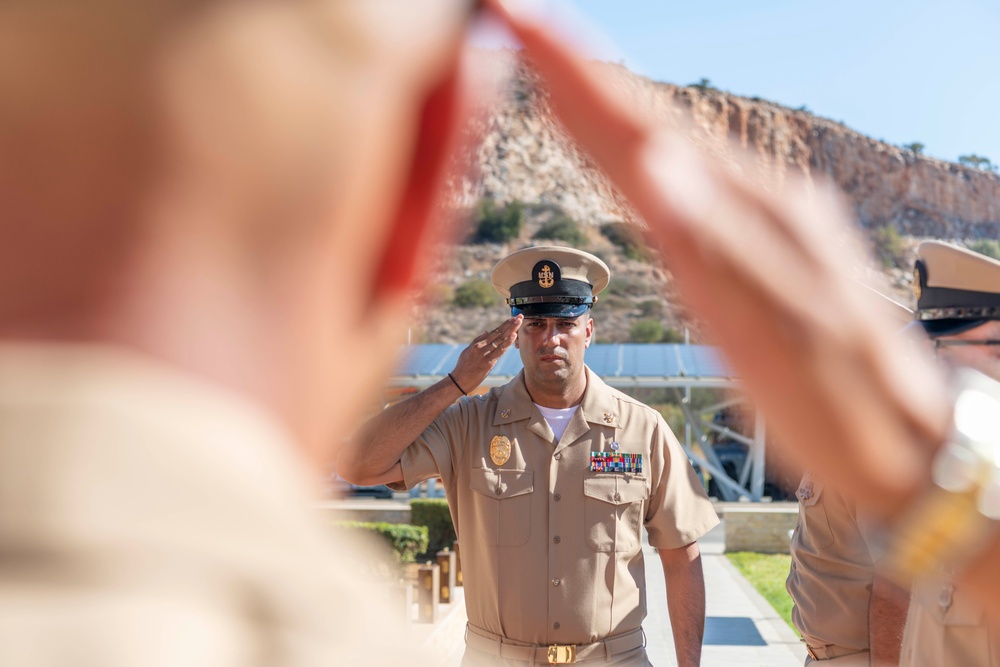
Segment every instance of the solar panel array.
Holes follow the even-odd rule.
[[[585,357],[586,364],[602,378],[628,378],[649,379],[674,378],[732,379],[732,374],[716,349],[709,346],[669,344],[596,344],[588,348]],[[407,347],[404,360],[393,379],[403,381],[408,377],[442,376],[453,369],[464,346],[444,344],[424,344]],[[491,374],[495,377],[509,377],[517,374],[522,368],[519,352],[511,347],[501,358]]]

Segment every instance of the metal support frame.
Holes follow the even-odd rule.
[[[751,482],[751,492],[753,500],[760,501],[763,497],[764,484],[765,480],[766,426],[763,413],[757,408],[755,417],[754,436],[754,446],[752,450],[753,468]]]
[[[701,424],[703,428],[720,434],[726,437],[751,447],[755,446],[755,440],[727,427],[721,427],[716,424],[709,422]]]
[[[722,409],[737,405],[745,401],[745,397],[737,397],[716,403],[701,409],[696,416],[691,408],[691,387],[686,387],[680,404],[685,417],[685,433],[693,432],[703,456],[694,452],[689,436],[685,442],[685,450],[689,457],[714,477],[723,501],[733,501],[745,498],[757,502],[763,500],[765,483],[766,429],[763,415],[759,410],[755,411],[754,433],[752,438],[734,430],[706,420]],[[748,454],[735,478],[730,476],[718,458],[708,440],[707,432],[713,432],[748,446]]]
[[[698,442],[702,455],[696,454],[690,446],[685,449],[686,454],[700,466],[712,475],[725,501],[734,501],[748,496],[747,490],[735,482],[725,470],[708,441],[707,436],[703,428],[702,420],[694,415],[690,407],[689,392],[686,392],[685,397],[681,399],[681,408],[685,415],[686,425],[692,429]]]
[[[710,421],[704,422],[706,416],[711,417],[720,410],[739,405],[745,401],[745,397],[735,397],[714,404],[701,409],[698,416],[702,421],[702,426],[727,438],[742,443],[748,447],[748,455],[743,462],[737,474],[736,479],[738,486],[744,489],[748,488],[748,480],[752,469],[763,469],[763,464],[755,465],[755,458],[754,453],[761,449],[763,441],[759,442],[755,439],[742,434],[727,427],[720,426]],[[763,499],[762,490],[757,494],[751,488],[751,499],[757,501]],[[689,389],[686,396],[690,397]],[[761,416],[758,410],[757,417]]]

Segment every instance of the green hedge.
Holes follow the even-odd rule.
[[[994,259],[1000,260],[1000,242],[993,239],[976,240],[969,245],[969,248],[975,252],[985,255]]]
[[[587,243],[588,238],[577,222],[564,213],[559,213],[543,224],[532,238],[538,240],[547,240],[554,239],[564,241],[574,247],[579,248]]]
[[[411,519],[412,525],[426,527],[429,536],[428,553],[435,553],[446,547],[451,547],[456,537],[447,500],[443,499],[414,499],[410,501],[411,513]]]
[[[600,231],[609,241],[620,248],[626,257],[635,260],[646,260],[648,256],[647,243],[638,227],[624,222],[611,222],[601,225]]]
[[[886,269],[897,268],[905,268],[909,266],[907,259],[905,244],[897,229],[891,226],[886,226],[872,230],[871,235],[875,256]]]
[[[428,528],[423,525],[415,525],[378,522],[339,521],[334,524],[337,528],[351,530],[368,531],[379,536],[387,542],[398,562],[403,563],[415,562],[416,556],[426,552],[428,547]]]
[[[662,324],[658,320],[652,319],[642,319],[634,322],[630,329],[630,342],[637,343],[658,343],[664,337],[664,329]]]
[[[478,219],[473,240],[477,243],[506,243],[519,237],[523,224],[524,217],[523,206],[519,201],[513,201],[504,206],[498,206],[496,202],[490,199],[483,199],[479,204],[476,211]]]
[[[452,302],[456,307],[463,308],[493,307],[503,303],[491,282],[480,279],[472,279],[460,285],[455,289]]]

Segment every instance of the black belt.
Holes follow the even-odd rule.
[[[534,645],[515,642],[467,623],[466,640],[468,647],[506,659],[517,660],[531,663],[554,664],[567,664],[598,657],[609,657],[644,646],[645,638],[641,628],[596,642],[583,645]]]

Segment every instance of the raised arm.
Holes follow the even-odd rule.
[[[846,278],[845,269],[858,254],[842,248],[850,226],[839,200],[821,183],[808,187],[790,175],[786,188],[766,189],[698,152],[686,138],[668,130],[639,104],[633,104],[541,22],[512,3],[512,11],[494,0],[488,4],[507,20],[546,82],[555,114],[648,224],[648,237],[665,258],[686,304],[701,320],[767,418],[778,443],[797,443],[783,449],[788,456],[823,466],[825,476],[840,483],[881,516],[898,514],[923,488],[934,449],[946,439],[950,409],[943,380],[926,355],[905,356],[891,321]]]
[[[386,409],[363,425],[357,434],[340,452],[337,464],[337,473],[351,483],[362,485],[382,484],[402,481],[402,471],[399,462],[404,450],[445,410],[467,391],[471,391],[479,386],[514,340],[523,318],[518,316],[509,319],[494,330],[481,334],[462,352],[451,375],[412,397]]]

